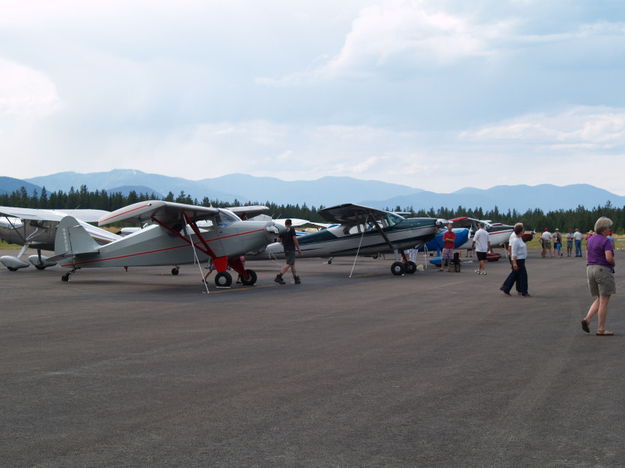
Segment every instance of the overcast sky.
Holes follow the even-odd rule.
[[[25,178],[65,171],[90,172],[126,168],[194,179],[214,177],[235,172],[297,180],[333,175],[388,181],[446,193],[467,186],[486,188],[498,184],[589,183],[625,196],[625,9],[621,0],[478,0],[392,1],[340,0],[288,1],[40,0],[0,0],[0,175]]]

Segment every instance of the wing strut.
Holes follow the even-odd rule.
[[[207,283],[204,279],[203,270],[202,272],[201,263],[199,260],[195,246],[195,243],[191,242],[191,247],[192,245],[194,255],[194,259],[197,263],[201,279],[202,277],[202,282],[205,288],[206,294],[210,294]],[[189,225],[190,223],[193,230],[197,229],[197,227],[188,217],[185,212],[182,217],[189,223],[185,225],[185,233],[190,237],[190,235],[187,230]],[[202,242],[209,251],[208,246],[202,236],[196,231]]]
[[[365,229],[363,229],[362,232],[358,247],[350,273],[348,277],[349,278],[351,279],[355,268],[356,262],[358,258],[359,252],[361,247],[365,232]],[[364,225],[366,225],[368,219],[368,215],[365,220]]]

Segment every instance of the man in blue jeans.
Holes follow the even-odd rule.
[[[576,257],[582,257],[582,251],[581,247],[583,235],[582,234],[579,230],[579,228],[575,228],[575,232],[573,236],[574,236],[575,246],[576,253],[575,254]]]

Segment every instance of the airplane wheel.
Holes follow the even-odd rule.
[[[64,282],[68,282],[69,281],[69,277],[70,275],[71,274],[68,273],[64,274],[61,278],[62,281]]]
[[[415,273],[417,269],[417,265],[413,262],[412,261],[408,261],[405,265],[405,272],[408,274],[413,274]]]
[[[179,273],[179,269],[178,267],[174,267],[173,269],[172,267],[171,273],[173,276],[177,276]]]
[[[215,283],[217,287],[230,287],[232,283],[232,277],[229,273],[225,272],[221,272],[216,275],[215,279]]]
[[[404,266],[402,262],[394,262],[391,266],[391,270],[392,274],[398,276],[403,275],[405,271]]]
[[[8,270],[14,272],[18,270],[15,268],[7,267]]]
[[[43,265],[36,264],[35,267],[39,270],[43,270],[47,267],[44,265]]]
[[[241,277],[241,281],[243,285],[250,286],[255,284],[257,280],[257,274],[252,270],[245,270],[248,276],[249,276],[247,280],[243,279],[243,277]]]

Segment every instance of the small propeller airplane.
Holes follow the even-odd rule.
[[[482,220],[466,217],[457,217],[449,220],[453,223],[453,226],[459,228],[464,227],[470,229],[470,233],[469,238],[466,243],[457,248],[472,248],[472,240],[475,233],[479,228],[479,223],[485,223],[485,229],[489,235],[489,241],[492,247],[497,247],[506,246],[513,231],[513,226],[500,223],[494,223],[490,221]]]
[[[252,285],[258,280],[254,270],[245,269],[241,256],[248,252],[261,250],[285,229],[270,221],[243,221],[230,209],[197,206],[158,200],[148,200],[121,208],[100,218],[99,225],[131,221],[152,224],[108,244],[101,246],[94,242],[82,225],[73,216],[67,216],[61,220],[57,229],[53,259],[59,261],[60,266],[72,268],[70,272],[63,274],[62,281],[68,281],[72,273],[81,268],[175,265],[205,261],[211,259],[217,271],[214,283],[219,287],[229,287],[232,283],[232,277],[226,269],[231,268],[239,274],[244,285]],[[239,213],[254,213],[266,207],[237,207]],[[197,221],[209,221],[200,228]]]
[[[405,218],[395,213],[359,205],[349,203],[323,209],[318,212],[327,222],[337,225],[315,233],[298,236],[298,241],[303,257],[321,257],[356,256],[361,255],[374,256],[381,253],[392,252],[401,257],[403,261],[396,260],[391,266],[391,272],[395,275],[412,274],[416,272],[416,264],[408,260],[402,250],[409,248],[417,248],[434,237],[445,221],[431,218]],[[277,242],[268,245],[263,253],[250,258],[274,258],[285,256],[281,242]]]
[[[12,272],[27,267],[31,264],[41,270],[57,264],[41,253],[42,250],[54,250],[54,243],[57,227],[62,218],[68,215],[74,216],[79,224],[85,229],[90,237],[98,244],[102,245],[116,240],[120,237],[108,231],[87,223],[97,222],[100,217],[108,215],[109,211],[90,209],[58,210],[50,209],[35,209],[0,206],[0,238],[6,242],[23,246],[17,256],[0,256],[0,262]],[[21,258],[28,248],[37,249],[37,255],[28,256],[28,263]]]

